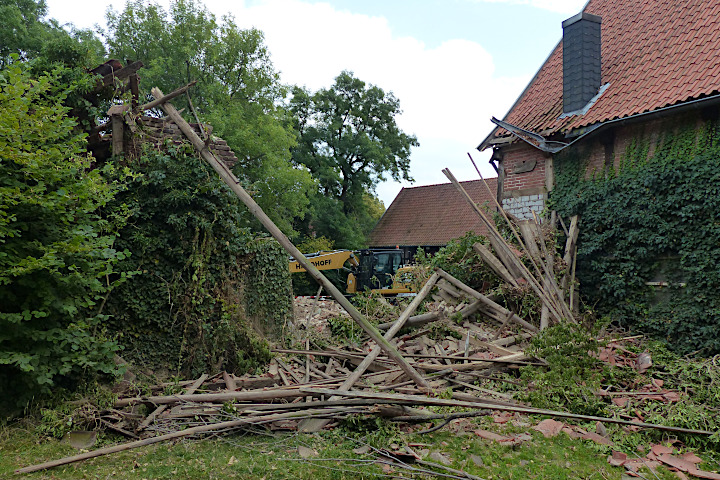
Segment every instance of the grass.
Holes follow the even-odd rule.
[[[526,426],[519,427],[494,425],[487,419],[481,419],[466,431],[453,431],[446,429],[428,435],[404,434],[395,429],[381,428],[368,433],[341,428],[317,434],[239,434],[197,441],[188,440],[139,448],[27,475],[34,479],[226,479],[338,479],[387,478],[391,476],[410,478],[431,478],[426,475],[411,474],[399,467],[390,472],[371,462],[373,456],[353,453],[354,449],[366,444],[379,448],[388,448],[392,445],[423,444],[412,448],[441,452],[452,460],[451,468],[459,469],[488,480],[499,479],[620,479],[624,470],[609,465],[606,460],[608,449],[586,441],[571,439],[564,434],[548,439]],[[12,478],[16,468],[77,454],[75,449],[57,440],[39,437],[31,427],[14,425],[0,428],[0,478]],[[482,439],[473,433],[472,428],[494,429],[503,433],[526,432],[532,434],[532,439],[516,446],[506,446]],[[101,436],[98,447],[124,441],[117,437]],[[297,447],[305,447],[317,452],[317,456],[302,458]],[[666,470],[658,473],[660,479],[676,478]],[[470,454],[481,457],[483,465],[477,466]],[[645,478],[656,478],[646,471]]]

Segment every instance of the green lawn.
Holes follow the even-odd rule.
[[[217,479],[235,478],[250,479],[296,479],[427,478],[431,476],[372,462],[377,456],[372,449],[369,454],[352,452],[363,445],[389,449],[411,444],[417,452],[441,453],[451,460],[450,468],[461,470],[485,479],[620,479],[624,469],[607,464],[608,447],[602,447],[588,441],[571,439],[563,433],[549,440],[529,428],[529,423],[536,424],[539,419],[524,419],[528,426],[493,425],[489,419],[481,419],[474,423],[466,424],[464,429],[448,427],[431,434],[404,434],[393,428],[380,428],[366,434],[341,428],[313,435],[285,433],[238,434],[196,441],[188,440],[139,448],[27,475],[31,478],[54,479]],[[0,429],[0,478],[11,478],[16,468],[60,458],[78,453],[73,447],[54,439],[42,439],[29,427],[11,426]],[[533,437],[516,446],[508,446],[482,439],[473,432],[472,428],[482,428],[505,433],[528,433]],[[124,441],[118,437],[101,436],[96,448]],[[660,479],[677,478],[662,467],[657,474]],[[642,475],[649,479],[657,478],[646,470]],[[428,469],[432,467],[415,464],[415,468]],[[477,457],[482,458],[482,465],[476,465]]]

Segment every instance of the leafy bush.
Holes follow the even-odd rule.
[[[606,365],[599,361],[597,355],[600,345],[590,333],[577,325],[563,324],[547,328],[540,335],[533,338],[530,348],[525,349],[527,353],[546,360],[549,366],[545,371],[532,366],[523,369],[523,376],[534,386],[523,393],[533,407],[550,409],[561,408],[579,414],[604,416],[607,412],[607,404],[595,394],[602,382],[609,374],[606,370]]]
[[[498,279],[472,247],[476,243],[487,245],[487,239],[481,235],[476,235],[469,231],[463,236],[453,240],[443,247],[433,256],[426,256],[420,249],[415,259],[418,264],[427,266],[431,268],[441,268],[459,280],[478,291],[482,291],[499,285]]]
[[[114,224],[101,217],[101,211],[120,189],[123,182],[107,180],[115,175],[110,167],[91,169],[91,158],[84,152],[85,144],[84,136],[74,132],[75,122],[69,115],[64,99],[87,86],[80,83],[66,84],[57,80],[68,75],[67,69],[57,68],[37,78],[32,78],[27,65],[13,62],[0,72],[0,306],[0,364],[5,365],[0,374],[0,392],[16,392],[11,396],[4,396],[0,402],[23,402],[33,395],[49,392],[54,385],[67,381],[75,381],[85,372],[118,373],[112,359],[119,346],[104,333],[105,317],[96,303],[109,292],[114,284],[108,281],[117,263],[128,254],[115,246]],[[116,275],[114,280],[121,281],[124,276]]]

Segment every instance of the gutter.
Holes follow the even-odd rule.
[[[566,144],[560,144],[560,142],[546,141],[531,142],[509,129],[510,132],[534,147],[549,153],[556,153],[570,146],[589,135],[612,126],[620,126],[639,122],[649,116],[658,117],[664,117],[668,115],[690,111],[709,106],[720,105],[720,93],[712,96],[697,99],[682,103],[660,108],[652,111],[643,112],[626,117],[614,119],[590,126],[579,128],[566,135],[566,139],[575,137],[572,141]],[[488,147],[494,145],[486,140],[476,148],[481,151]],[[532,133],[533,139],[544,138],[537,134]],[[523,133],[528,132],[515,126]],[[499,124],[497,120],[493,118],[493,123]],[[549,146],[553,144],[557,146]]]

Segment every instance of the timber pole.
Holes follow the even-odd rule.
[[[333,284],[294,246],[288,238],[274,223],[248,193],[244,190],[235,176],[226,165],[218,160],[192,128],[171,104],[162,102],[161,107],[176,124],[197,150],[205,161],[209,163],[222,179],[278,242],[332,296],[391,359],[422,389],[430,389],[428,382],[405,360],[396,348],[385,339],[378,329],[367,320]],[[164,97],[163,93],[156,87],[151,90],[153,96],[158,99]]]

